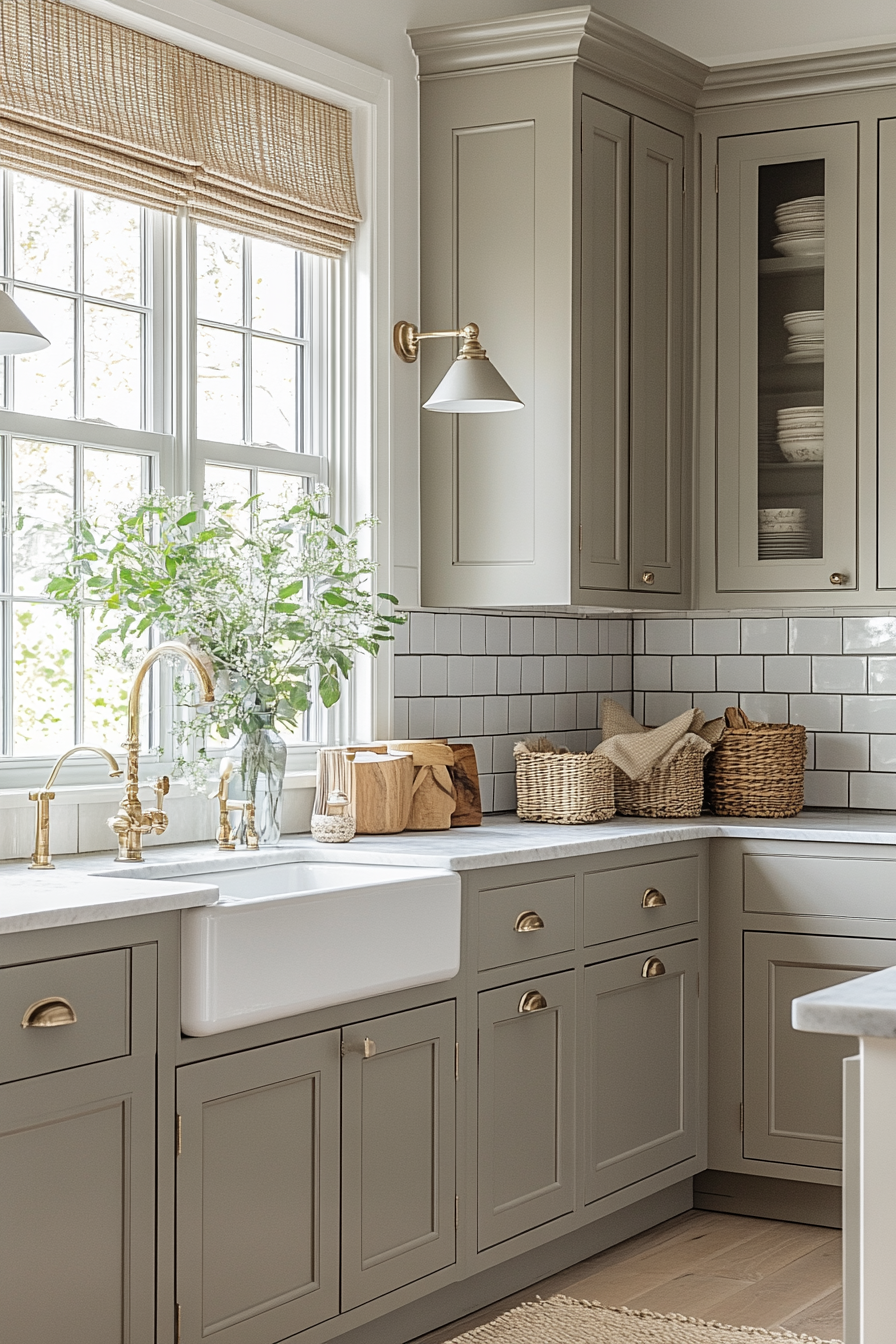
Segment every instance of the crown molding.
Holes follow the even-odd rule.
[[[496,69],[578,61],[624,85],[692,110],[696,105],[708,68],[625,24],[599,14],[586,5],[485,22],[448,25],[409,30],[409,36],[418,60],[419,76],[422,81]]]
[[[757,103],[774,99],[859,91],[896,86],[896,43],[888,43],[715,66],[710,69],[697,103],[698,109],[713,109],[732,105]]]

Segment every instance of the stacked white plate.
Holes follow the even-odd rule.
[[[791,462],[822,462],[824,455],[824,406],[819,406],[780,408],[777,413],[777,442],[785,458]]]
[[[758,429],[758,460],[760,464],[782,463],[784,459],[777,441],[777,427],[775,422],[760,422]]]
[[[824,358],[824,310],[810,310],[785,314],[783,319],[784,325],[788,333],[788,353],[783,357],[786,363],[813,363],[822,362]]]
[[[763,560],[806,558],[810,553],[811,537],[807,524],[807,511],[800,508],[766,508],[758,510],[758,559]]]
[[[798,257],[820,257],[824,255],[825,209],[825,196],[814,196],[783,203],[775,209],[775,223],[780,233],[772,240],[774,248],[784,255]]]

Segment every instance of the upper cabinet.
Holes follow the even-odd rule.
[[[448,416],[421,411],[422,601],[434,606],[592,605],[678,607],[688,602],[682,542],[687,526],[688,330],[685,296],[692,119],[684,107],[699,84],[695,64],[584,9],[411,33],[421,71],[421,327],[432,331],[476,321],[489,356],[526,405],[510,414]],[[422,401],[445,373],[452,355],[446,342],[422,348]]]

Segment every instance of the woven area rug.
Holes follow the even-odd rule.
[[[604,1344],[760,1344],[764,1341],[798,1341],[802,1344],[841,1344],[837,1341],[823,1341],[811,1336],[783,1331],[773,1332],[751,1327],[734,1327],[673,1314],[659,1315],[651,1312],[607,1307],[599,1303],[581,1301],[558,1295],[547,1299],[525,1304],[461,1336],[450,1344]]]

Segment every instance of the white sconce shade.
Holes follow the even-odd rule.
[[[50,341],[41,334],[16,304],[7,292],[0,290],[0,356],[34,352],[49,347]]]
[[[522,408],[523,404],[491,362],[482,358],[459,358],[453,362],[445,376],[424,406],[426,410],[450,413],[486,413],[516,410]]]

